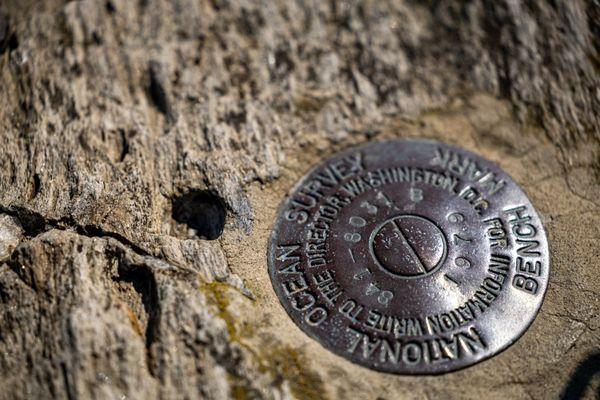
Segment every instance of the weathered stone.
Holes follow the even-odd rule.
[[[0,367],[0,398],[482,398],[549,398],[581,388],[589,398],[599,382],[586,371],[599,346],[598,242],[600,238],[600,77],[600,7],[596,1],[454,2],[377,1],[358,2],[126,0],[64,2],[7,0],[0,4]],[[300,332],[282,310],[270,286],[266,263],[266,243],[280,200],[300,176],[326,155],[353,144],[393,137],[428,137],[459,145],[496,162],[520,184],[544,219],[551,245],[553,269],[545,305],[529,332],[508,351],[473,368],[440,377],[414,379],[374,373],[337,358]]]

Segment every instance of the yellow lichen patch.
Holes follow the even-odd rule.
[[[296,108],[296,114],[319,112],[328,100],[326,97],[318,96],[307,94],[299,94],[294,97],[294,104]]]
[[[218,317],[222,319],[226,324],[230,341],[236,343],[245,349],[251,360],[257,364],[259,372],[269,376],[276,385],[283,387],[286,382],[293,396],[298,399],[326,399],[324,385],[320,376],[309,368],[309,361],[305,354],[294,348],[282,345],[270,336],[268,346],[264,343],[266,339],[260,339],[254,336],[254,327],[232,314],[229,308],[233,302],[240,298],[240,293],[230,285],[220,282],[201,282],[200,289],[207,299],[209,305],[216,308]],[[229,379],[232,398],[241,400],[256,398],[256,390],[234,376],[230,374]]]
[[[228,380],[230,387],[230,397],[235,400],[253,400],[262,398],[259,391],[252,387],[244,380],[238,377],[228,373]]]
[[[216,308],[218,312],[217,314],[226,324],[230,340],[233,341],[239,341],[240,336],[239,325],[235,318],[228,310],[232,297],[240,294],[233,287],[226,283],[214,281],[216,282],[201,282],[200,289],[206,296],[208,303]]]
[[[289,385],[289,389],[295,398],[304,400],[319,399],[327,399],[326,392],[323,381],[320,376],[309,368],[309,361],[306,355],[299,350],[291,347],[279,345],[265,346],[258,357],[259,359],[259,370],[272,376],[275,384],[282,385],[286,380]]]

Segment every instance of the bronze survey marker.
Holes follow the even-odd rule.
[[[550,266],[547,239],[538,215],[521,189],[497,166],[465,150],[433,141],[415,140],[399,140],[370,144],[337,154],[316,167],[300,181],[283,203],[270,240],[268,252],[269,270],[274,288],[285,309],[299,327],[329,350],[356,363],[381,371],[405,374],[438,374],[462,368],[492,356],[513,343],[531,324],[539,309],[547,286]]]

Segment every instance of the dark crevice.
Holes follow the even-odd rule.
[[[274,69],[275,75],[279,78],[284,77],[294,70],[295,64],[290,55],[289,49],[284,48],[280,48],[275,51],[274,57],[275,61]]]
[[[152,256],[147,251],[135,244],[125,237],[118,233],[107,231],[97,226],[91,225],[78,225],[72,218],[68,217],[57,219],[53,219],[45,218],[40,214],[22,207],[15,206],[5,207],[0,205],[0,212],[17,218],[19,221],[24,231],[24,236],[28,238],[32,238],[53,229],[62,230],[72,229],[82,236],[101,238],[112,238],[141,256]]]
[[[146,350],[146,359],[149,372],[154,376],[155,367],[151,350],[152,346],[157,340],[160,321],[160,312],[159,297],[156,280],[151,270],[147,266],[134,264],[124,259],[123,254],[118,255],[119,262],[117,276],[112,279],[121,290],[120,296],[124,302],[128,304],[135,316],[137,328],[144,337]]]
[[[229,124],[234,126],[235,130],[239,132],[244,124],[246,123],[247,119],[246,113],[245,109],[242,109],[242,110],[238,112],[232,111],[228,112],[225,116],[223,120],[225,122]]]
[[[34,174],[33,179],[33,196],[31,197],[35,198],[39,193],[41,188],[41,184],[39,175],[38,174]]]
[[[7,15],[0,10],[0,55],[1,55],[8,51],[9,52],[18,48],[19,44],[18,39],[15,32],[11,30],[10,23]]]
[[[223,231],[226,217],[226,213],[224,204],[220,197],[210,191],[198,190],[191,190],[172,200],[172,216],[174,220],[196,231],[196,235],[200,238],[211,240],[219,238]]]
[[[600,4],[596,1],[589,1],[586,11],[590,34],[591,41],[593,49],[589,51],[589,59],[596,71],[600,71]]]
[[[155,62],[151,62],[149,68],[149,83],[148,92],[151,100],[156,108],[170,120],[172,120],[172,116],[170,104],[167,95],[164,84],[160,75],[160,68],[159,64]]]
[[[108,0],[105,4],[105,8],[107,12],[107,13],[112,14],[116,12],[116,9],[112,1]]]
[[[121,150],[119,158],[119,162],[123,162],[125,158],[129,153],[130,149],[129,143],[125,130],[119,128],[119,132],[121,141]]]
[[[504,98],[510,100],[513,83],[512,82],[510,68],[508,51],[502,49],[501,53],[500,66],[500,72],[498,77],[499,81],[499,87],[500,95]]]
[[[69,400],[75,400],[77,397],[75,393],[74,388],[70,381],[68,368],[65,362],[63,360],[60,364],[62,375],[66,390],[67,398]]]
[[[46,219],[39,214],[21,207],[6,207],[0,206],[0,213],[6,214],[14,217],[18,219],[24,231],[24,235],[29,238],[34,237],[48,230],[47,226],[48,226]]]
[[[0,11],[0,44],[4,43],[8,36],[9,30],[9,23],[8,18],[4,12]]]
[[[135,244],[125,237],[120,234],[114,232],[106,231],[99,227],[94,225],[76,225],[69,219],[71,223],[65,226],[56,225],[55,229],[61,229],[63,230],[70,227],[74,228],[77,233],[81,235],[93,238],[112,238],[133,251],[139,255],[144,256],[151,256],[151,254],[147,251]]]
[[[97,31],[93,31],[92,34],[92,43],[99,46],[103,44],[103,40],[101,36]]]

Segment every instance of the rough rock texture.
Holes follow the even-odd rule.
[[[0,2],[0,388],[0,398],[132,399],[229,398],[379,398],[550,398],[594,395],[599,386],[600,307],[600,5],[597,0],[513,1],[299,1],[155,0],[59,1],[8,0]],[[440,377],[410,378],[374,373],[333,356],[297,329],[283,311],[270,286],[266,265],[267,237],[280,200],[307,168],[338,149],[369,140],[406,136],[434,138],[463,146],[496,162],[520,183],[543,217],[551,243],[553,270],[545,304],[533,327],[508,351],[475,367]]]

